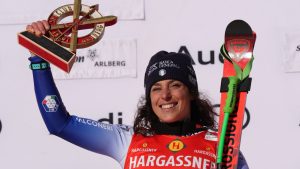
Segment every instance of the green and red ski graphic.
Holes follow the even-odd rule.
[[[251,70],[253,59],[253,51],[256,38],[256,34],[252,30],[250,26],[244,20],[235,20],[228,24],[225,33],[225,42],[221,49],[221,53],[224,59],[223,76],[221,86],[221,97],[218,135],[219,141],[217,156],[217,165],[218,169],[236,169],[238,164],[238,159],[239,151],[245,108],[247,94],[250,89],[251,79],[249,76]]]

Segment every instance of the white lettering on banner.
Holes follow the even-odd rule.
[[[101,43],[98,43],[88,48],[77,51],[77,59],[70,73],[66,73],[60,70],[55,67],[52,67],[52,71],[54,79],[75,79],[98,78],[109,78],[132,77],[136,77],[137,73],[137,48],[137,43],[135,39],[114,39],[112,40],[102,40]]]
[[[76,117],[76,121],[77,121],[84,124],[90,125],[96,127],[102,128],[108,130],[113,130],[111,126],[108,124],[98,122],[93,120],[80,118],[78,117]]]
[[[141,155],[142,156],[138,156],[130,157],[129,168],[132,169],[142,167],[157,167],[155,168],[172,166],[185,167],[190,167],[200,169],[213,169],[216,167],[215,163],[207,159],[199,157],[193,156],[185,156],[181,155],[177,156],[168,156],[164,155],[156,156],[151,155],[147,156]]]

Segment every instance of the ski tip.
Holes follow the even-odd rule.
[[[247,35],[252,35],[253,33],[253,32],[249,24],[246,22],[242,20],[234,20],[228,24],[225,32],[225,36],[230,36]]]

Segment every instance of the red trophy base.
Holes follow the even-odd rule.
[[[33,34],[26,31],[25,31],[18,34],[18,40],[19,44],[30,50],[33,53],[39,56],[45,60],[51,63],[68,73],[69,73],[76,58],[76,55],[63,47],[45,36],[38,37]]]

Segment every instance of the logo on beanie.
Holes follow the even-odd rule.
[[[150,66],[147,74],[148,76],[154,71],[158,68],[157,65],[157,63],[154,63],[154,64]]]
[[[159,64],[159,68],[175,68],[179,69],[180,67],[171,60],[162,60],[164,61],[160,61]]]
[[[159,74],[160,76],[164,76],[166,74],[166,70],[165,69],[161,69],[160,71],[159,69]]]
[[[157,62],[151,65],[149,68],[147,75],[150,76],[151,73],[159,68],[172,68],[181,69],[179,68],[181,67],[176,64],[171,60],[164,60]],[[162,76],[165,74],[161,75],[159,71],[159,75]],[[166,74],[166,71],[165,72]]]

